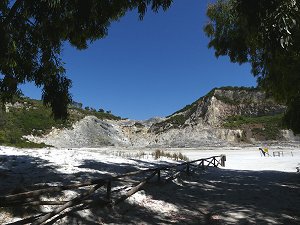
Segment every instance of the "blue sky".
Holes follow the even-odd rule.
[[[203,27],[208,20],[205,14],[208,0],[176,0],[168,11],[156,14],[148,11],[143,21],[139,21],[137,11],[128,12],[119,22],[114,22],[109,29],[109,33],[106,38],[92,43],[87,50],[79,51],[66,44],[62,55],[67,71],[67,76],[72,79],[73,85],[71,92],[74,100],[83,104],[97,109],[102,108],[106,110],[111,110],[113,114],[132,119],[146,119],[156,116],[166,116],[194,101],[208,92],[214,87],[227,86],[256,86],[256,81],[250,73],[250,66],[230,63],[227,57],[215,58],[213,50],[207,48],[209,39],[204,34]],[[23,93],[30,97],[40,99],[40,91],[31,84],[22,86]]]

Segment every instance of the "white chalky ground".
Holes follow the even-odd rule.
[[[133,195],[114,212],[109,212],[110,216],[104,215],[100,212],[85,210],[78,213],[84,220],[73,222],[59,219],[55,224],[88,224],[96,221],[101,224],[117,223],[122,224],[183,224],[215,223],[236,224],[300,224],[300,173],[296,173],[296,167],[300,167],[300,146],[269,146],[270,157],[262,157],[257,146],[251,147],[205,147],[197,149],[164,149],[165,151],[180,152],[185,155],[191,160],[208,157],[215,155],[226,154],[226,168],[200,171],[190,177],[184,177],[168,184],[162,185],[154,185]],[[6,194],[15,188],[47,183],[59,184],[99,177],[105,174],[119,174],[163,163],[173,163],[171,159],[163,158],[155,161],[150,154],[156,149],[127,149],[114,147],[94,149],[79,148],[75,149],[57,149],[53,148],[37,149],[20,149],[0,146],[0,195]],[[17,214],[13,215],[5,210],[0,210],[0,224],[15,221],[23,217]],[[283,151],[283,156],[272,157],[274,151]],[[43,210],[50,210],[44,206]],[[141,156],[143,151],[145,155]]]

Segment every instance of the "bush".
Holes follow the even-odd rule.
[[[176,161],[180,160],[184,161],[188,161],[189,160],[187,156],[183,155],[181,152],[170,154],[172,153],[168,152],[162,150],[156,149],[154,153],[152,153],[153,158],[156,160],[162,157],[164,157],[172,159]]]

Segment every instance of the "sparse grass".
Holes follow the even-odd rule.
[[[101,120],[105,119],[114,120],[119,120],[122,118],[118,116],[116,116],[110,113],[94,111],[82,109],[75,108],[71,108],[74,110],[70,111],[70,119],[68,120],[74,121],[78,121],[86,116],[94,116]]]
[[[146,153],[142,151],[140,152],[134,153],[122,151],[117,151],[115,152],[105,152],[105,154],[109,154],[111,155],[120,157],[125,158],[134,158],[143,159],[147,158],[148,159],[149,154]]]
[[[162,157],[164,157],[172,159],[177,161],[180,160],[187,161],[189,160],[187,156],[182,154],[181,152],[177,152],[172,154],[172,153],[165,151],[157,149],[158,150],[155,150],[152,154],[153,158],[156,160]]]
[[[153,152],[146,152],[142,151],[138,152],[118,151],[110,152],[104,152],[104,154],[106,154],[124,158],[129,158],[148,159],[152,158],[156,160],[157,160],[163,157],[164,157],[175,160],[176,161],[182,160],[183,161],[188,161],[189,159],[188,157],[180,152],[171,152],[157,149]]]

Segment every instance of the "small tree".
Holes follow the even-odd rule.
[[[98,112],[103,113],[105,112],[105,110],[101,108],[99,108]]]

